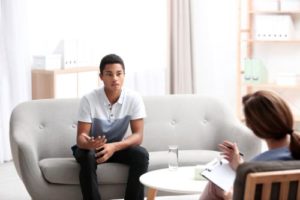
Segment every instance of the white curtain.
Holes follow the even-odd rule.
[[[30,76],[29,55],[27,41],[26,26],[26,9],[27,7],[26,0],[0,0],[0,163],[11,160],[12,160],[9,139],[9,121],[12,109],[19,103],[30,99],[31,90],[30,81]]]
[[[171,23],[171,54],[170,81],[171,93],[195,93],[195,84],[193,58],[193,48],[192,25],[191,0],[170,0],[170,9],[171,15],[170,19]]]

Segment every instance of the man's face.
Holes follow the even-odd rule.
[[[104,87],[109,91],[113,92],[116,91],[121,90],[124,80],[124,71],[121,64],[115,63],[113,64],[109,64],[105,65],[103,72],[103,74],[100,74],[100,78],[103,82],[104,83]]]

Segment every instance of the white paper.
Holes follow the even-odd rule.
[[[223,159],[221,161],[216,159],[209,163],[208,162],[207,168],[202,172],[202,176],[209,180],[218,186],[225,191],[229,191],[233,186],[234,181],[236,176],[236,172],[232,169],[227,161]]]

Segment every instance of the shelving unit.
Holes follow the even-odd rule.
[[[240,117],[242,120],[242,108],[241,99],[245,94],[262,89],[273,90],[279,93],[287,102],[290,106],[295,117],[296,121],[300,122],[300,77],[298,81],[297,79],[300,75],[300,11],[300,1],[293,0],[295,7],[291,7],[290,12],[285,5],[290,0],[260,0],[261,1],[270,2],[270,9],[266,8],[264,3],[264,8],[260,8],[254,3],[259,3],[259,0],[243,0],[239,0],[238,11],[238,26],[237,59],[237,110]],[[291,24],[293,27],[290,32],[283,37],[277,34],[267,34],[260,38],[258,36],[258,23],[263,23],[257,19],[263,19],[264,16],[268,16],[266,18],[281,16],[281,18],[290,19]],[[257,59],[264,63],[259,67],[265,67],[267,74],[267,81],[262,82],[258,81],[252,83],[246,80],[246,73],[247,71],[245,59],[253,60]],[[279,81],[280,76],[283,76],[284,73],[294,75],[285,83]],[[269,27],[269,30],[276,30],[280,30],[276,27]],[[278,26],[283,25],[286,27],[290,24],[278,24]],[[268,25],[273,26],[266,23],[266,30],[268,29]],[[297,49],[297,51],[291,52],[291,49]],[[278,74],[276,76],[276,69]]]
[[[99,75],[99,67],[74,67],[76,68],[58,69],[51,70],[37,69],[32,69],[32,99],[60,98],[73,98],[80,97],[96,88],[100,86]]]

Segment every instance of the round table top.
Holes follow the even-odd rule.
[[[204,189],[207,183],[207,180],[203,179],[199,180],[195,180],[194,178],[195,168],[197,166],[188,166],[186,167],[180,167],[176,170],[171,170],[167,168],[150,171],[142,175],[140,178],[141,183],[148,187],[163,191],[179,193],[188,194],[200,194]]]

